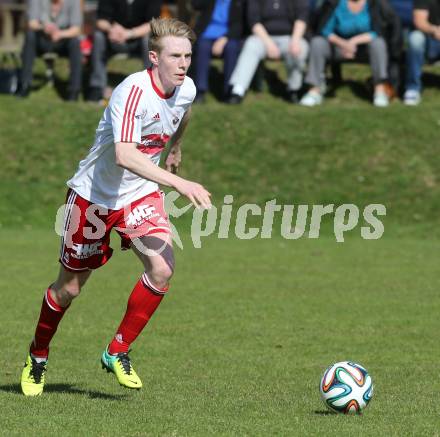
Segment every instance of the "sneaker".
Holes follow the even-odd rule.
[[[66,100],[70,102],[74,102],[78,101],[80,92],[78,91],[70,91],[67,96],[66,99]]]
[[[243,97],[237,94],[231,94],[225,101],[225,103],[233,105],[237,105],[241,103],[243,99]]]
[[[298,92],[296,91],[291,90],[289,91],[288,92],[287,99],[290,103],[295,104],[297,104],[299,101]]]
[[[302,98],[299,103],[300,105],[310,107],[321,105],[323,100],[323,97],[321,93],[314,91],[308,91]]]
[[[374,106],[379,107],[387,107],[389,104],[389,98],[387,94],[385,92],[381,91],[376,91],[374,94],[373,102]]]
[[[28,354],[21,377],[21,387],[22,391],[25,396],[39,396],[43,391],[44,386],[47,361],[39,363],[29,354]]]
[[[405,105],[414,106],[418,105],[421,101],[421,95],[419,91],[415,90],[406,90],[404,94],[404,99],[403,97],[404,103]]]
[[[108,349],[106,348],[102,355],[101,360],[102,368],[107,370],[108,373],[114,373],[120,385],[132,389],[139,389],[142,387],[142,383],[140,379],[132,367],[130,359],[127,353],[120,353],[116,355],[112,355],[108,353]]]
[[[91,102],[95,102],[98,103],[102,101],[103,97],[103,93],[102,89],[95,87],[91,87],[88,94],[87,99],[87,101]]]
[[[26,98],[29,96],[30,92],[30,87],[28,86],[19,85],[19,86],[15,94],[16,97],[22,98]]]
[[[206,103],[206,97],[204,92],[201,92],[197,93],[193,103],[198,104],[202,104]]]

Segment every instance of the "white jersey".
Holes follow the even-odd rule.
[[[158,189],[157,183],[143,178],[117,165],[115,161],[115,142],[136,142],[140,151],[147,154],[155,164],[159,165],[161,154],[167,142],[176,131],[185,113],[189,108],[196,94],[196,89],[192,80],[186,76],[182,85],[177,87],[172,95],[166,96],[159,90],[154,82],[151,70],[145,70],[129,76],[116,88],[96,130],[95,142],[86,158],[80,162],[77,172],[66,184],[80,195],[93,203],[112,209],[120,209],[134,201]]]

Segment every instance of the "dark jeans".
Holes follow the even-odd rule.
[[[198,92],[201,93],[208,91],[209,73],[210,62],[212,57],[212,46],[215,40],[207,39],[200,37],[197,41],[196,45],[195,70],[195,82]],[[238,58],[241,46],[241,40],[230,39],[225,46],[223,55],[224,63],[223,74],[224,78],[223,83],[223,91],[226,96],[229,86],[229,80],[231,76]]]
[[[69,91],[74,92],[80,91],[82,78],[82,56],[80,48],[80,40],[76,37],[61,40],[53,43],[45,33],[41,31],[35,31],[29,30],[26,34],[25,41],[22,53],[22,59],[21,82],[23,88],[30,88],[32,81],[32,74],[33,64],[36,56],[50,52],[54,52],[63,56],[68,56],[70,65]]]
[[[136,56],[141,57],[145,67],[149,67],[151,64],[149,60],[148,49],[148,36],[131,40],[123,44],[112,43],[104,32],[97,30],[94,35],[93,47],[91,57],[91,66],[90,87],[97,88],[103,90],[107,83],[107,72],[106,65],[109,58],[114,54],[123,53]]]
[[[410,90],[421,91],[422,87],[422,70],[425,60],[425,56],[430,62],[440,59],[440,41],[425,35],[425,34],[418,30],[415,30],[410,33],[408,37],[408,45],[406,61],[407,70],[406,71],[406,90]]]

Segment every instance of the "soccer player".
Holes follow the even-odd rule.
[[[128,353],[130,345],[142,331],[168,290],[168,285],[174,269],[174,261],[170,228],[163,204],[163,193],[158,190],[158,183],[172,187],[187,198],[197,207],[209,208],[211,204],[209,192],[200,184],[184,179],[170,171],[179,166],[181,137],[189,118],[190,106],[196,94],[194,83],[186,75],[190,62],[195,35],[187,25],[174,19],[152,19],[149,52],[152,68],[130,75],[116,88],[96,130],[95,142],[86,158],[80,162],[77,172],[69,181],[61,247],[59,276],[48,288],[44,297],[38,322],[21,377],[21,389],[26,396],[38,396],[43,392],[50,343],[64,314],[94,270],[105,264],[112,255],[109,236],[112,227],[120,234],[122,248],[132,248],[143,264],[145,270],[136,284],[128,300],[126,312],[113,338],[101,356],[102,367],[115,375],[121,386],[140,390],[142,383],[132,366]],[[158,166],[161,153],[170,139],[170,145],[165,170]]]

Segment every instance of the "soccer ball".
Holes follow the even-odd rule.
[[[359,413],[367,406],[371,399],[373,394],[373,385],[372,380],[366,369],[360,365],[356,363],[348,361],[344,361],[333,364],[326,369],[320,383],[320,392],[323,400],[327,407],[334,411],[349,414],[354,414]]]

